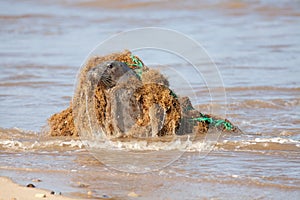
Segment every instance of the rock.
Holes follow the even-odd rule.
[[[139,195],[132,191],[133,192],[128,193],[128,196],[131,197],[139,197]]]
[[[35,188],[35,185],[34,185],[30,183],[31,184],[27,184],[26,187],[33,188]]]
[[[32,179],[32,182],[41,182],[41,180],[39,179]]]
[[[90,185],[80,182],[77,182],[77,186],[81,188],[86,188]]]
[[[88,191],[87,194],[88,196],[92,196],[93,192],[92,194],[92,191]]]
[[[40,193],[38,193],[34,195],[36,196],[34,197],[39,198],[46,198],[46,194]]]
[[[51,191],[50,194],[53,195],[56,193],[53,191]]]

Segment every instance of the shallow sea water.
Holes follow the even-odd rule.
[[[0,89],[0,176],[10,177],[18,183],[25,185],[33,179],[41,179],[43,182],[35,183],[38,187],[61,192],[67,196],[94,199],[110,198],[119,199],[133,199],[127,195],[133,191],[139,195],[138,199],[297,199],[300,195],[300,40],[300,5],[299,1],[283,1],[277,2],[265,0],[252,2],[244,1],[152,1],[86,1],[82,0],[70,1],[13,1],[0,1]],[[226,109],[227,117],[244,132],[239,135],[221,135],[216,144],[193,141],[185,153],[181,150],[186,144],[178,143],[166,152],[170,155],[181,155],[171,163],[165,160],[164,154],[166,146],[160,143],[152,146],[133,141],[122,145],[114,144],[126,151],[138,150],[147,155],[149,150],[160,149],[162,156],[152,163],[145,157],[145,162],[155,166],[165,162],[167,166],[148,173],[131,173],[119,171],[100,162],[83,146],[81,141],[70,138],[48,138],[41,131],[50,115],[66,108],[71,100],[77,73],[81,64],[92,49],[100,42],[114,34],[128,29],[151,26],[177,30],[198,41],[207,51],[220,70],[227,96],[227,105],[221,105]],[[210,98],[204,85],[199,85],[196,93],[199,99],[192,99],[197,108],[202,111],[208,111]],[[184,67],[184,63],[177,62],[167,57],[162,57],[166,65]],[[140,57],[146,64],[158,62],[148,57]],[[118,167],[125,163],[121,160],[117,161]],[[87,196],[87,191],[92,191],[92,196]],[[112,156],[112,160],[118,159]]]

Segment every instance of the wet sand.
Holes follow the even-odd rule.
[[[0,200],[31,200],[35,199],[56,200],[71,200],[73,199],[62,196],[58,194],[51,194],[51,191],[44,190],[36,188],[31,188],[19,185],[13,182],[9,179],[5,177],[0,177]]]

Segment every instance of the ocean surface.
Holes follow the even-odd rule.
[[[300,1],[294,0],[274,1],[270,0],[252,1],[195,1],[138,1],[134,0],[98,1],[77,0],[73,1],[56,0],[52,1],[12,1],[0,1],[0,176],[8,177],[20,184],[25,185],[38,178],[43,181],[35,183],[37,187],[60,192],[68,196],[86,199],[274,199],[299,199],[300,195],[300,29]],[[179,142],[170,147],[160,142],[150,146],[138,141],[114,144],[125,157],[120,158],[120,154],[102,152],[104,159],[111,158],[114,162],[112,167],[97,159],[87,150],[79,139],[70,138],[48,137],[45,133],[48,117],[68,107],[73,95],[77,72],[89,53],[101,42],[115,34],[140,27],[159,27],[178,31],[195,40],[203,46],[218,68],[226,93],[226,104],[219,105],[226,113],[226,117],[242,130],[242,134],[223,134],[212,144],[209,140],[189,141],[188,149],[186,143]],[[145,157],[145,164],[151,169],[146,173],[129,173],[135,169],[121,170],[127,157],[125,152],[138,152]],[[208,112],[211,98],[204,85],[196,85],[196,91],[184,90],[185,94],[196,93],[198,98],[190,98],[194,104],[200,111]],[[162,58],[164,65],[177,66],[183,69],[185,64],[166,56]],[[136,52],[145,63],[158,63],[153,58]],[[150,160],[147,156],[150,151],[162,156],[155,160]],[[161,166],[154,170],[150,168],[154,166]],[[182,86],[177,85],[179,94]],[[170,157],[177,159],[165,160]],[[132,192],[139,196],[133,197]]]

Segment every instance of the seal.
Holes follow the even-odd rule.
[[[139,106],[135,99],[134,92],[140,86],[141,82],[138,77],[138,76],[126,63],[117,61],[106,61],[98,65],[90,70],[87,75],[87,94],[92,101],[90,101],[89,110],[90,113],[95,113],[99,124],[106,136],[117,137],[125,135],[130,133],[132,128],[136,122],[139,114]],[[93,127],[97,127],[97,122],[93,122]]]
[[[168,135],[175,135],[179,125],[180,115],[180,106],[177,99],[172,94],[172,92],[166,85],[156,81],[149,83],[150,77],[143,76],[146,81],[140,79],[136,72],[125,63],[116,61],[106,61],[93,68],[88,72],[87,93],[91,101],[87,101],[89,113],[95,113],[97,121],[90,120],[92,127],[96,130],[102,130],[108,138],[113,138],[133,136],[140,137],[152,137]],[[158,72],[152,73],[144,72],[149,76],[158,74]],[[101,129],[96,128],[99,124]],[[158,77],[159,81],[163,77]],[[102,131],[93,131],[97,133]]]

